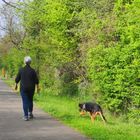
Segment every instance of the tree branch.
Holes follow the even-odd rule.
[[[18,9],[21,9],[19,8],[18,7],[14,5],[9,2],[5,1],[7,0],[2,0],[5,4],[10,6],[11,7]]]

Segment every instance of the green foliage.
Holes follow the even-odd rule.
[[[95,48],[90,48],[88,52],[87,62],[88,68],[88,74],[90,79],[95,83],[99,90],[102,95],[100,99],[98,100],[104,104],[113,112],[120,113],[124,113],[128,112],[136,115],[137,120],[138,118],[140,104],[140,100],[139,86],[139,82],[138,80],[140,75],[139,72],[140,61],[139,40],[140,33],[138,24],[140,24],[140,19],[139,21],[138,16],[140,13],[139,6],[135,0],[132,4],[130,4],[122,5],[124,9],[120,16],[119,14],[117,19],[116,20],[116,33],[119,38],[116,45],[108,48],[105,47],[105,44],[99,45]],[[134,18],[131,18],[133,14]],[[115,11],[116,13],[119,11]]]
[[[131,118],[138,120],[139,116],[140,100],[139,86],[140,72],[139,68],[140,64],[140,40],[139,42],[140,34],[140,7],[139,0],[120,0],[116,1],[112,0],[70,0],[42,0],[41,2],[37,0],[28,1],[25,7],[23,1],[22,11],[19,15],[26,33],[25,37],[18,49],[9,49],[8,55],[2,55],[2,59],[0,59],[1,67],[6,67],[8,70],[11,76],[15,75],[18,69],[23,63],[23,57],[26,55],[30,55],[33,60],[32,66],[36,69],[41,80],[42,87],[55,95],[77,95],[85,97],[89,94],[98,102],[99,102],[107,108],[114,114],[126,114]]]
[[[20,67],[22,66],[23,62],[23,58],[24,54],[22,52],[18,53],[20,52],[16,49],[12,48],[5,54],[7,55],[3,55],[1,60],[1,64],[0,68],[2,69],[3,67],[6,71],[6,74],[9,74],[7,75],[11,77],[15,76],[15,75]]]

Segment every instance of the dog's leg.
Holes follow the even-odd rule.
[[[92,121],[93,123],[96,117],[97,113],[92,113]]]
[[[105,124],[106,120],[102,113],[100,112],[98,112],[98,113]]]
[[[89,112],[89,116],[90,116],[92,124],[94,121],[94,117],[93,119],[92,113]]]

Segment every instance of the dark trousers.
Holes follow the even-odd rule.
[[[29,92],[31,93],[27,92],[29,93],[22,91],[21,90],[21,94],[23,106],[24,116],[28,117],[26,116],[28,116],[28,112],[32,112],[33,110],[33,100],[34,92]]]

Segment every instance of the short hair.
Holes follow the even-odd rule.
[[[30,64],[32,60],[30,56],[25,56],[24,59],[24,63],[26,64]]]

